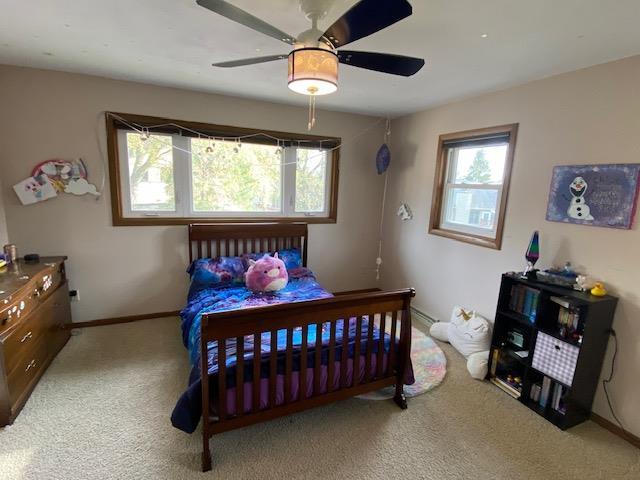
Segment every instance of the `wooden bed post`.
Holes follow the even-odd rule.
[[[210,409],[209,405],[209,387],[207,338],[204,334],[208,325],[208,319],[206,315],[201,318],[200,358],[202,401],[202,439],[203,443],[202,462],[202,472],[210,471],[212,467],[209,440],[211,436],[209,431],[210,423],[209,413]]]
[[[395,390],[394,401],[401,409],[407,409],[407,403],[403,388],[407,367],[410,361],[411,343],[411,320],[410,303],[411,299],[415,294],[415,290],[411,288],[411,295],[405,299],[402,311],[401,322],[401,331],[399,345],[399,365],[397,371]]]

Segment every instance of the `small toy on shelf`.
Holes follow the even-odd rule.
[[[544,271],[538,272],[538,280],[545,283],[564,287],[573,288],[576,282],[578,275],[573,269],[570,262],[566,262],[563,268],[553,267]]]
[[[578,275],[576,278],[576,285],[573,287],[577,290],[582,291],[587,291],[591,289],[595,284],[595,282],[587,275]]]
[[[608,293],[604,286],[602,282],[596,282],[594,286],[591,290],[590,293],[595,296],[604,296]]]

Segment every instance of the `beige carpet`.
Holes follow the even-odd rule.
[[[200,437],[179,432],[170,425],[169,415],[187,379],[188,364],[180,340],[178,319],[172,318],[80,330],[47,371],[16,423],[0,431],[0,479],[186,479],[307,478],[374,479],[416,478],[435,479],[640,479],[640,451],[590,422],[563,433],[485,382],[474,381],[467,375],[462,358],[447,345],[442,346],[448,358],[449,371],[441,387],[409,400],[409,409],[401,412],[391,401],[349,400],[214,437],[211,442],[215,469],[205,475],[200,472]]]

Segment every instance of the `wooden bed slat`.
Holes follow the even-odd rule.
[[[366,350],[365,366],[364,381],[368,383],[371,381],[371,371],[373,351],[373,332],[375,323],[375,319],[376,315],[372,313],[368,315],[367,335]]]
[[[348,366],[349,335],[350,320],[351,319],[347,318],[343,320],[343,333],[342,344],[342,353],[340,365],[341,369],[340,376],[340,388],[347,388],[348,386],[347,380]]]
[[[383,367],[384,363],[384,342],[385,338],[386,318],[386,312],[382,312],[380,315],[379,330],[379,336],[377,358],[377,368],[376,377],[379,379],[383,377],[384,371]]]
[[[357,316],[356,323],[355,343],[354,350],[353,375],[352,386],[355,386],[359,384],[359,374],[360,360],[361,342],[362,316]]]
[[[284,403],[289,403],[292,401],[291,396],[292,375],[293,365],[292,359],[293,351],[293,329],[288,327],[286,338],[286,350],[285,371],[284,394]]]
[[[254,338],[253,353],[253,373],[252,396],[252,410],[254,413],[258,412],[260,405],[260,399],[261,361],[261,333],[255,333],[253,337]]]
[[[393,311],[391,320],[390,341],[389,361],[388,362],[387,375],[391,375],[394,370],[396,351],[396,345],[395,347],[396,340],[397,318],[397,311]]]
[[[302,328],[302,341],[300,357],[299,389],[299,400],[303,400],[307,398],[307,366],[308,344],[307,346],[308,338],[308,325],[305,324]]]
[[[334,374],[335,366],[335,354],[336,332],[336,326],[337,320],[333,320],[335,321],[330,322],[330,340],[329,345],[328,364],[327,391],[330,392],[334,390],[333,385]]]
[[[276,391],[277,369],[277,330],[272,330],[270,334],[270,363],[269,386],[269,407],[271,408],[275,407],[276,403]]]
[[[236,337],[236,387],[236,415],[240,416],[244,414],[244,336]]]
[[[322,342],[322,331],[323,323],[316,323],[316,333],[314,347],[315,351],[314,366],[314,395],[320,395],[321,383],[321,364]]]
[[[218,352],[218,385],[219,411],[218,413],[220,421],[225,420],[227,415],[226,400],[226,339],[219,339],[217,344]]]

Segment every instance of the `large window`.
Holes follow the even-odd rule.
[[[512,160],[518,125],[509,125],[443,135],[439,139],[438,156],[429,233],[448,237],[488,247],[499,249],[501,245],[502,234]]]
[[[247,130],[119,114],[107,114],[114,225],[170,224],[189,223],[193,221],[282,221],[335,222],[337,204],[337,168],[339,140],[283,133],[255,131],[249,134]]]

